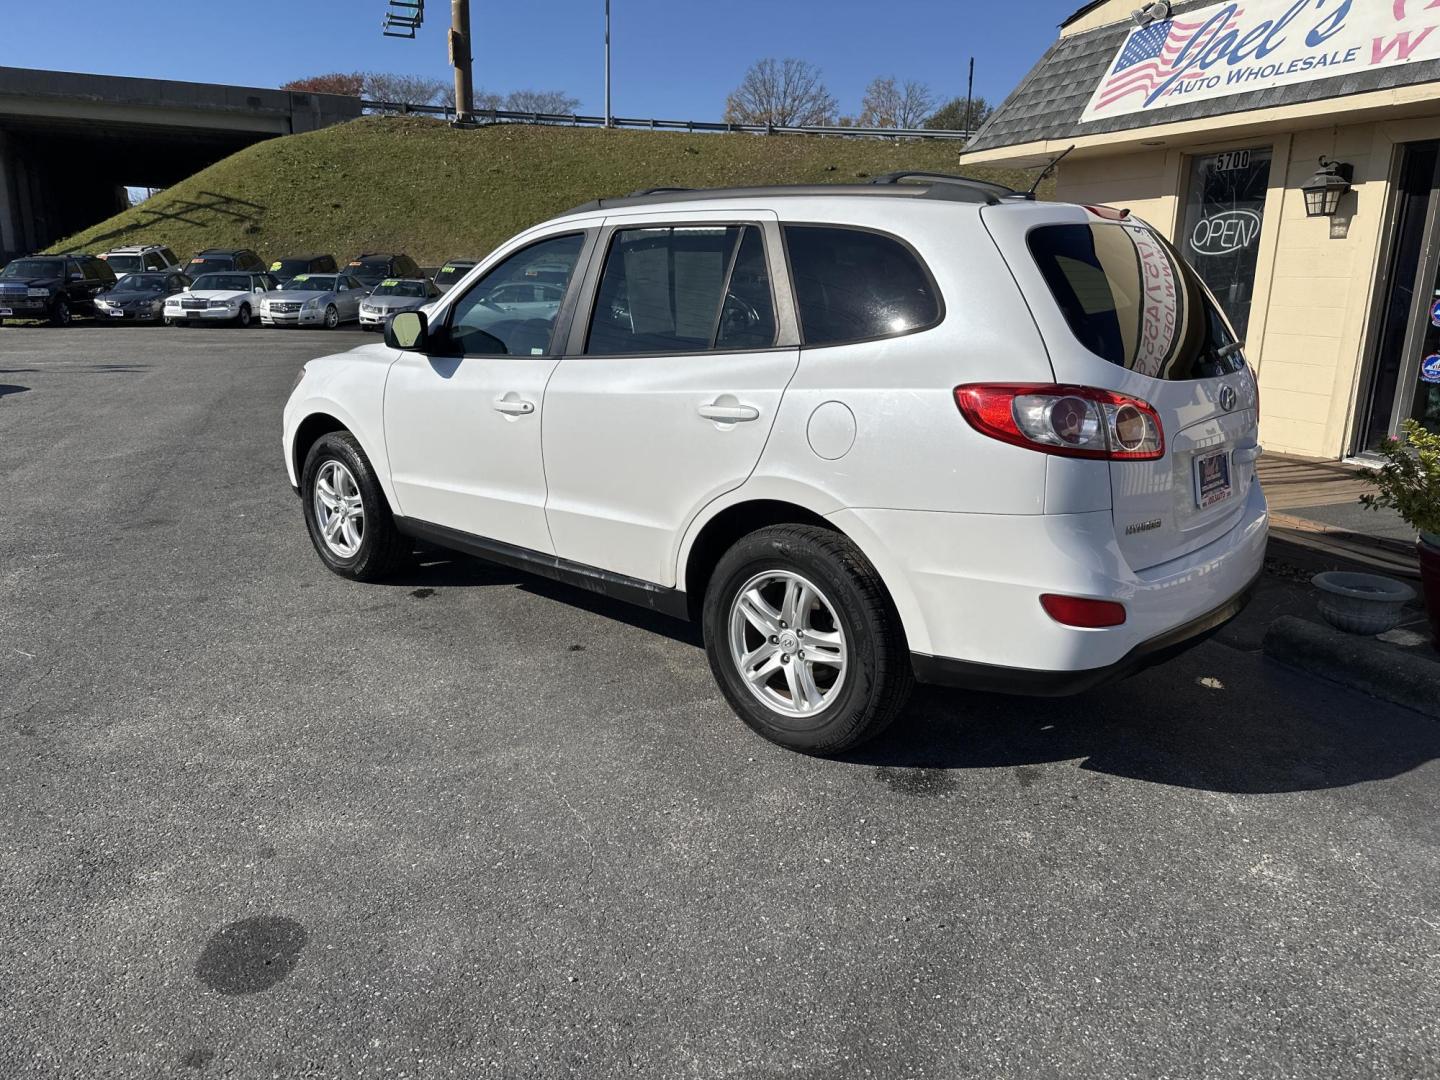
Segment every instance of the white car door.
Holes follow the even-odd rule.
[[[608,218],[585,293],[594,299],[578,311],[569,349],[551,379],[545,395],[544,460],[548,487],[547,518],[559,557],[666,587],[675,586],[675,553],[683,529],[708,502],[743,483],[755,468],[800,355],[787,290],[771,287],[786,278],[775,214],[752,211],[691,217],[660,213],[624,219]]]
[[[554,554],[545,519],[546,484],[541,455],[542,400],[546,384],[556,366],[575,292],[568,288],[594,243],[594,233],[573,229],[529,242],[504,255],[463,292],[452,290],[453,302],[436,311],[427,352],[402,351],[390,369],[384,400],[385,432],[393,486],[402,516],[475,538]],[[551,276],[562,288],[561,298],[544,308],[515,313],[492,298],[514,282],[532,279],[537,273]]]

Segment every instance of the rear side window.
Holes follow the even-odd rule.
[[[1143,224],[1108,223],[1043,226],[1030,232],[1029,248],[1073,334],[1086,348],[1114,364],[1157,379],[1179,381],[1216,377],[1237,372],[1245,363],[1239,344],[1196,274],[1167,242]]]
[[[694,353],[712,350],[767,348],[775,341],[775,318],[760,230],[754,226],[691,225],[617,230],[613,237],[596,298],[586,350],[591,355]]]
[[[897,238],[873,232],[825,226],[786,226],[784,230],[804,344],[809,346],[838,344],[900,335],[935,326],[943,315],[938,289],[918,256]]]

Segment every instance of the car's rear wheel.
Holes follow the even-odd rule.
[[[56,301],[51,314],[51,321],[53,325],[65,327],[71,325],[72,315],[68,302],[63,298]]]
[[[409,555],[410,545],[395,527],[391,511],[371,465],[354,437],[347,432],[335,432],[324,435],[309,449],[302,472],[301,488],[305,520],[313,543],[323,562],[336,574],[361,581],[379,581],[400,566]]]
[[[900,620],[876,571],[855,545],[838,533],[809,525],[785,525],[765,528],[743,537],[720,559],[706,592],[703,619],[706,648],[712,670],[731,706],[753,730],[781,745],[808,753],[835,754],[879,735],[903,708],[914,682]]]
[[[339,326],[340,320],[338,310],[333,304],[326,308],[324,325],[327,330],[334,330]]]
[[[238,325],[243,328],[248,328],[252,322],[252,312],[249,304],[242,304],[236,319]]]

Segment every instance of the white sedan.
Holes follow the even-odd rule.
[[[201,275],[184,291],[167,298],[164,309],[165,324],[184,326],[192,322],[221,322],[249,327],[258,314],[263,295],[277,286],[274,280],[268,273],[248,272],[217,272]]]

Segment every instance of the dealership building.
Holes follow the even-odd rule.
[[[1320,458],[1361,457],[1411,416],[1440,432],[1440,0],[1252,0],[1144,5],[1140,0],[1097,0],[1067,19],[1056,42],[970,144],[964,163],[1040,167],[1066,152],[1057,170],[1057,199],[1127,208],[1170,238],[1214,292],[1242,337],[1261,384],[1262,438],[1270,450]]]

